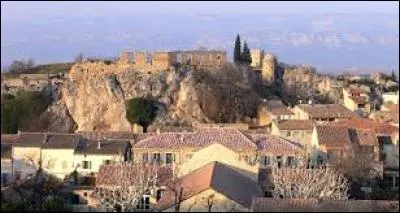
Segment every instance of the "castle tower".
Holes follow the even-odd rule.
[[[277,66],[277,62],[276,57],[271,54],[265,54],[265,55],[263,58],[261,68],[261,73],[263,81],[264,81],[270,84],[274,82],[275,71]]]
[[[260,69],[262,65],[262,60],[264,55],[264,51],[259,49],[252,49],[250,52],[252,61],[253,62],[249,65],[255,69]]]

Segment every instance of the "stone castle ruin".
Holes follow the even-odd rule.
[[[118,61],[125,64],[132,64],[136,65],[139,69],[155,71],[160,70],[165,70],[172,69],[177,66],[189,66],[198,69],[217,69],[223,66],[226,62],[226,51],[180,51],[158,52],[150,52],[136,51],[134,52],[122,52]]]
[[[264,50],[254,49],[250,51],[252,60],[252,62],[250,66],[255,70],[260,72],[262,77],[263,81],[270,84],[274,82],[277,75],[277,60],[275,56],[271,54],[267,53]]]

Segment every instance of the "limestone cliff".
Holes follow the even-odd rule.
[[[252,70],[237,70],[236,75],[232,74],[226,78],[230,74],[223,71],[217,74],[212,72],[193,70],[185,68],[148,73],[118,64],[106,65],[100,62],[77,64],[70,71],[69,80],[65,81],[61,89],[61,96],[60,103],[65,104],[69,114],[77,126],[77,131],[130,131],[132,127],[125,117],[126,113],[125,102],[133,97],[142,97],[155,100],[158,108],[156,119],[153,121],[153,125],[190,125],[194,122],[234,122],[238,120],[243,120],[244,116],[250,117],[255,116],[260,97],[252,90],[252,82],[257,81],[249,74]],[[234,82],[232,77],[238,78]]]

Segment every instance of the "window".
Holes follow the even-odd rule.
[[[140,209],[145,210],[150,209],[150,199],[149,195],[143,195],[143,196],[139,201],[138,206],[137,204],[137,209]]]
[[[15,171],[14,174],[14,179],[16,180],[20,180],[22,175],[22,172],[20,171]]]
[[[187,154],[189,155],[186,155],[185,159],[186,157],[186,160],[188,160],[192,158],[192,154]]]
[[[292,136],[291,131],[286,131],[286,137],[291,137]]]
[[[365,108],[365,104],[359,104],[357,105],[359,109],[361,108]]]
[[[266,166],[270,165],[271,161],[271,157],[269,156],[263,156],[263,165]]]
[[[282,156],[277,156],[278,169],[279,168],[281,168],[283,159],[282,160]]]
[[[83,164],[83,169],[91,169],[91,161],[83,161],[82,166]]]
[[[156,193],[156,200],[158,201],[164,194],[165,190],[163,189],[158,189]]]
[[[166,164],[169,164],[167,165],[172,164],[173,160],[173,158],[172,153],[166,153]]]
[[[333,120],[334,122],[334,118],[328,118],[328,121],[332,122]]]
[[[288,156],[286,160],[286,164],[289,168],[290,167],[294,164],[294,157],[290,156]]]
[[[148,153],[143,153],[142,155],[142,159],[143,163],[148,163]]]
[[[155,162],[159,164],[162,163],[161,158],[161,153],[153,153],[152,162],[152,163],[156,163]]]
[[[103,160],[103,164],[106,165],[111,165],[112,163],[112,161],[110,160]]]

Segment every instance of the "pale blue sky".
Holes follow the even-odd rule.
[[[399,13],[399,1],[369,1],[361,2],[357,1],[353,2],[349,1],[338,2],[334,1],[310,1],[300,2],[296,1],[278,2],[254,2],[250,1],[242,2],[228,2],[224,1],[220,2],[178,2],[174,1],[168,2],[145,2],[141,1],[135,2],[120,2],[116,1],[110,2],[54,2],[56,1],[42,2],[8,2],[1,1],[1,17],[9,19],[21,19],[44,15],[62,14],[67,15],[125,15],[133,13],[139,14],[148,13],[194,13],[216,13],[220,14],[243,13],[328,13],[332,12],[355,13],[369,13],[373,12],[384,13]]]
[[[212,49],[225,49],[231,59],[234,38],[238,32],[247,40],[251,48],[260,48],[278,55],[281,60],[288,63],[304,63],[327,69],[340,69],[350,67],[359,67],[371,69],[399,69],[399,1],[329,2],[323,1],[301,2],[225,2],[54,2],[13,2],[1,1],[1,66],[8,64],[13,60],[33,58],[37,63],[49,63],[72,60],[80,51],[89,56],[117,56],[122,49],[137,50],[189,49],[201,46]]]

